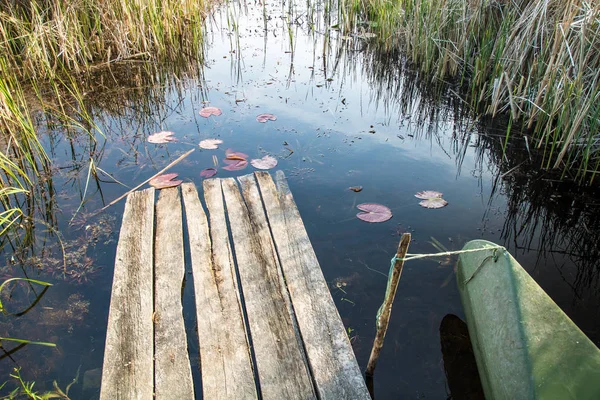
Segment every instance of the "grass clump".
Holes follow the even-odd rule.
[[[53,77],[58,72],[78,73],[89,71],[91,67],[101,66],[105,63],[134,59],[140,59],[160,61],[179,55],[197,56],[201,51],[202,30],[206,12],[203,0],[39,0],[0,0],[0,53],[21,78]]]
[[[481,115],[509,114],[510,124],[517,122],[528,128],[537,146],[544,151],[543,168],[559,168],[581,180],[592,181],[600,168],[600,2],[577,0],[395,0],[341,0],[346,28],[366,25],[379,35],[379,42],[386,50],[399,49],[423,72],[436,81],[452,79],[459,84],[466,101]]]

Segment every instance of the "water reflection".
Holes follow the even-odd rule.
[[[187,61],[160,66],[131,62],[94,73],[81,81],[85,112],[105,136],[92,137],[44,115],[37,121],[53,163],[46,200],[30,205],[37,213],[27,239],[4,248],[0,258],[3,274],[44,278],[56,283],[30,312],[19,318],[1,316],[1,336],[20,331],[29,338],[59,343],[57,350],[26,347],[1,360],[0,371],[6,377],[14,365],[20,365],[27,380],[37,380],[36,388],[50,387],[53,378],[68,384],[80,367],[82,375],[96,376],[101,364],[114,257],[122,203],[97,216],[94,212],[207,138],[218,137],[229,147],[250,154],[252,158],[275,155],[285,172],[360,363],[365,367],[374,333],[374,317],[385,290],[385,273],[401,232],[413,231],[411,252],[434,253],[431,237],[452,251],[460,248],[468,239],[483,238],[504,244],[587,334],[598,343],[600,331],[595,314],[598,304],[598,199],[596,191],[553,181],[552,174],[535,169],[540,155],[518,138],[504,146],[504,126],[497,121],[474,121],[450,86],[431,86],[397,54],[382,54],[360,25],[354,37],[333,28],[348,23],[337,19],[337,13],[323,13],[331,2],[285,3],[232,2],[216,12],[207,29],[205,66]],[[424,260],[407,263],[374,384],[378,399],[421,396],[446,396],[446,384],[438,327],[447,313],[463,315],[450,260]],[[200,169],[213,166],[213,154],[222,159],[222,151],[197,151],[174,169],[184,180],[201,184]],[[379,202],[391,207],[395,217],[386,224],[367,224],[356,219],[356,203]],[[422,210],[412,194],[426,189],[442,190],[451,205],[441,210]],[[148,135],[161,130],[175,131],[178,143],[155,146],[146,141]],[[186,287],[183,297],[191,348],[195,346],[191,291]],[[207,102],[224,110],[223,117],[202,119],[197,112]],[[80,383],[72,393],[94,397],[98,386]],[[255,115],[264,112],[275,113],[277,122],[256,124]],[[346,189],[358,184],[364,188],[359,194]],[[217,176],[237,176],[220,169]]]

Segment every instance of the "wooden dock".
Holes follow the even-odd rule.
[[[127,198],[117,250],[104,360],[100,399],[193,399],[197,396],[206,399],[371,399],[345,331],[283,173],[278,170],[275,181],[265,171],[234,178],[204,180],[203,185],[205,209],[193,184],[183,184],[180,188],[162,189],[155,204],[155,189],[133,192]],[[181,298],[185,271],[184,246],[189,246],[196,308],[202,388],[194,388],[183,319]],[[184,243],[184,207],[188,241]]]

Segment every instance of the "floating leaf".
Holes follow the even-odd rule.
[[[442,198],[438,197],[439,198],[435,198],[424,200],[418,203],[423,207],[433,209],[441,208],[449,204],[448,203],[448,202]]]
[[[265,114],[261,114],[256,117],[256,120],[261,123],[265,123],[269,120],[274,121],[278,120],[276,116],[272,114],[264,113]]]
[[[379,222],[384,222],[392,218],[392,214],[391,210],[387,207],[380,204],[370,203],[357,204],[357,208],[363,212],[357,214],[358,218],[366,222],[374,223]]]
[[[443,194],[439,192],[433,191],[423,191],[415,194],[415,197],[425,200],[436,198],[441,198]]]
[[[441,208],[449,204],[448,202],[442,198],[442,193],[434,191],[423,191],[416,194],[415,193],[415,197],[423,200],[419,203],[422,207],[434,209]]]
[[[349,187],[348,189],[355,192],[360,192],[364,189],[363,188],[362,186],[351,186],[353,187]]]
[[[174,133],[175,132],[167,131],[160,131],[162,132],[155,133],[148,136],[147,140],[149,143],[158,144],[162,144],[177,141],[177,139],[173,137]]]
[[[170,173],[166,174],[160,175],[150,180],[149,184],[157,189],[162,189],[172,187],[179,186],[182,182],[181,180],[172,180],[179,175],[176,173]]]
[[[199,145],[200,148],[210,150],[218,149],[218,145],[223,143],[223,141],[219,139],[205,139],[200,142]]]
[[[235,161],[232,163],[227,163],[230,164],[225,167],[222,168],[229,171],[235,171],[243,169],[249,164],[246,160],[224,160],[227,161]]]
[[[210,178],[216,175],[217,174],[217,170],[214,168],[206,168],[200,172],[200,176],[206,178]]]
[[[248,157],[248,155],[244,153],[234,151],[230,149],[227,149],[225,153],[226,155],[226,159],[231,160],[241,160],[239,161],[246,160]]]
[[[270,169],[275,167],[278,163],[277,159],[269,155],[267,155],[260,159],[252,159],[251,162],[252,166],[253,166],[258,169],[263,169],[265,170]]]
[[[199,113],[199,115],[205,118],[212,116],[210,115],[219,116],[222,114],[222,110],[216,107],[206,107],[202,109],[201,109]]]

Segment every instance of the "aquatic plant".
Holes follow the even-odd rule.
[[[24,381],[21,375],[21,368],[14,368],[13,372],[10,377],[17,381],[17,387],[13,390],[5,398],[3,395],[2,399],[18,399],[22,398],[34,400],[39,400],[58,399],[69,400],[70,398],[68,394],[70,389],[73,384],[77,383],[79,372],[78,371],[76,376],[70,384],[66,387],[65,391],[60,389],[56,381],[53,382],[54,390],[45,392],[41,394],[35,390],[34,391],[35,382],[28,382]],[[8,382],[4,382],[0,387],[0,389],[4,388]]]
[[[202,59],[203,49],[202,32],[207,9],[203,0],[110,0],[54,1],[40,0],[22,1],[0,0],[0,186],[0,238],[4,241],[4,235],[10,227],[23,225],[14,223],[27,217],[31,227],[35,207],[48,210],[53,194],[49,160],[39,139],[35,116],[40,114],[42,123],[55,124],[61,129],[87,133],[93,142],[97,134],[101,134],[86,103],[89,97],[89,81],[97,72],[114,65],[141,60],[159,62],[187,59],[197,61]],[[145,71],[152,76],[156,76],[151,67]],[[116,71],[111,71],[111,78],[115,79]],[[94,160],[90,154],[90,167]],[[40,188],[40,181],[46,187]]]
[[[448,0],[389,1],[385,0],[340,0],[340,27],[355,34],[367,30],[377,34],[377,43],[383,50],[394,51],[399,50],[413,62],[435,84],[452,79],[460,89],[456,94],[471,106],[477,115],[490,115],[507,114],[509,121],[506,137],[512,136],[511,125],[516,122],[529,129],[536,146],[544,151],[542,168],[559,168],[582,181],[591,182],[600,168],[600,156],[597,131],[600,126],[600,14],[597,2],[550,0],[521,0],[512,2]]]

